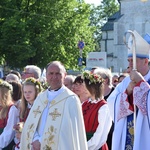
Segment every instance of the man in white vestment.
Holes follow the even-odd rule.
[[[135,38],[135,46],[131,35],[129,38],[128,43],[128,57],[129,67],[132,69],[129,77],[127,77],[119,84],[108,98],[107,100],[112,117],[114,121],[114,128],[112,144],[112,150],[150,150],[150,142],[149,138],[150,134],[150,96],[149,92],[150,88],[150,72],[148,64],[149,62],[149,56],[150,46],[148,42],[150,41],[150,37],[146,35],[143,39],[136,31],[132,31]],[[136,69],[133,69],[134,66],[133,61],[133,46],[137,47],[136,48],[136,57],[135,59]]]
[[[28,117],[25,123],[22,134],[21,139],[20,149],[23,150],[87,150],[87,145],[84,125],[82,112],[80,100],[78,98],[75,94],[63,85],[65,76],[66,75],[66,71],[63,65],[58,61],[53,61],[47,65],[46,74],[47,81],[50,87],[38,96],[35,101],[31,109]]]

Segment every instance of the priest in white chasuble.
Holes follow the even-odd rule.
[[[38,96],[34,103],[27,119],[24,126],[21,138],[20,150],[24,150],[87,150],[87,144],[86,140],[85,131],[80,101],[76,95],[66,87],[63,84],[66,73],[64,66],[58,61],[53,61],[47,65],[46,71],[46,75],[47,81],[50,87]]]

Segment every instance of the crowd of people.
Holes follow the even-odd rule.
[[[87,70],[76,76],[71,75],[67,75],[65,67],[60,61],[53,61],[47,64],[46,69],[46,78],[44,82],[47,86],[43,86],[43,81],[44,80],[40,80],[41,74],[41,69],[34,65],[27,65],[21,75],[18,71],[13,70],[4,78],[0,80],[0,150],[149,150],[150,146],[149,138],[150,132],[150,106],[149,95],[150,85],[149,56],[150,46],[147,39],[142,38],[135,30],[134,33],[136,41],[141,43],[136,43],[137,53],[136,58],[133,58],[132,43],[131,45],[133,39],[130,36],[128,44],[128,58],[129,65],[126,72],[120,75],[113,75],[109,69],[100,67],[95,67],[91,70]],[[136,59],[136,69],[133,69],[133,59]]]

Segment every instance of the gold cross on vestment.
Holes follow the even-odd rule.
[[[56,109],[52,112],[48,114],[52,116],[52,120],[55,120],[57,116],[58,117],[62,115],[57,111],[57,108],[54,108]]]
[[[37,114],[42,112],[40,110],[39,111],[40,107],[39,105],[38,108],[34,110],[33,111],[33,112],[35,116],[34,116],[35,118]]]

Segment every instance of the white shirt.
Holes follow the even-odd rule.
[[[3,148],[4,148],[9,145],[12,140],[14,139],[15,135],[15,130],[13,130],[13,126],[18,123],[19,119],[19,113],[18,109],[14,106],[11,106],[9,111],[8,116],[7,124],[4,129],[1,135],[0,136],[0,150]]]

